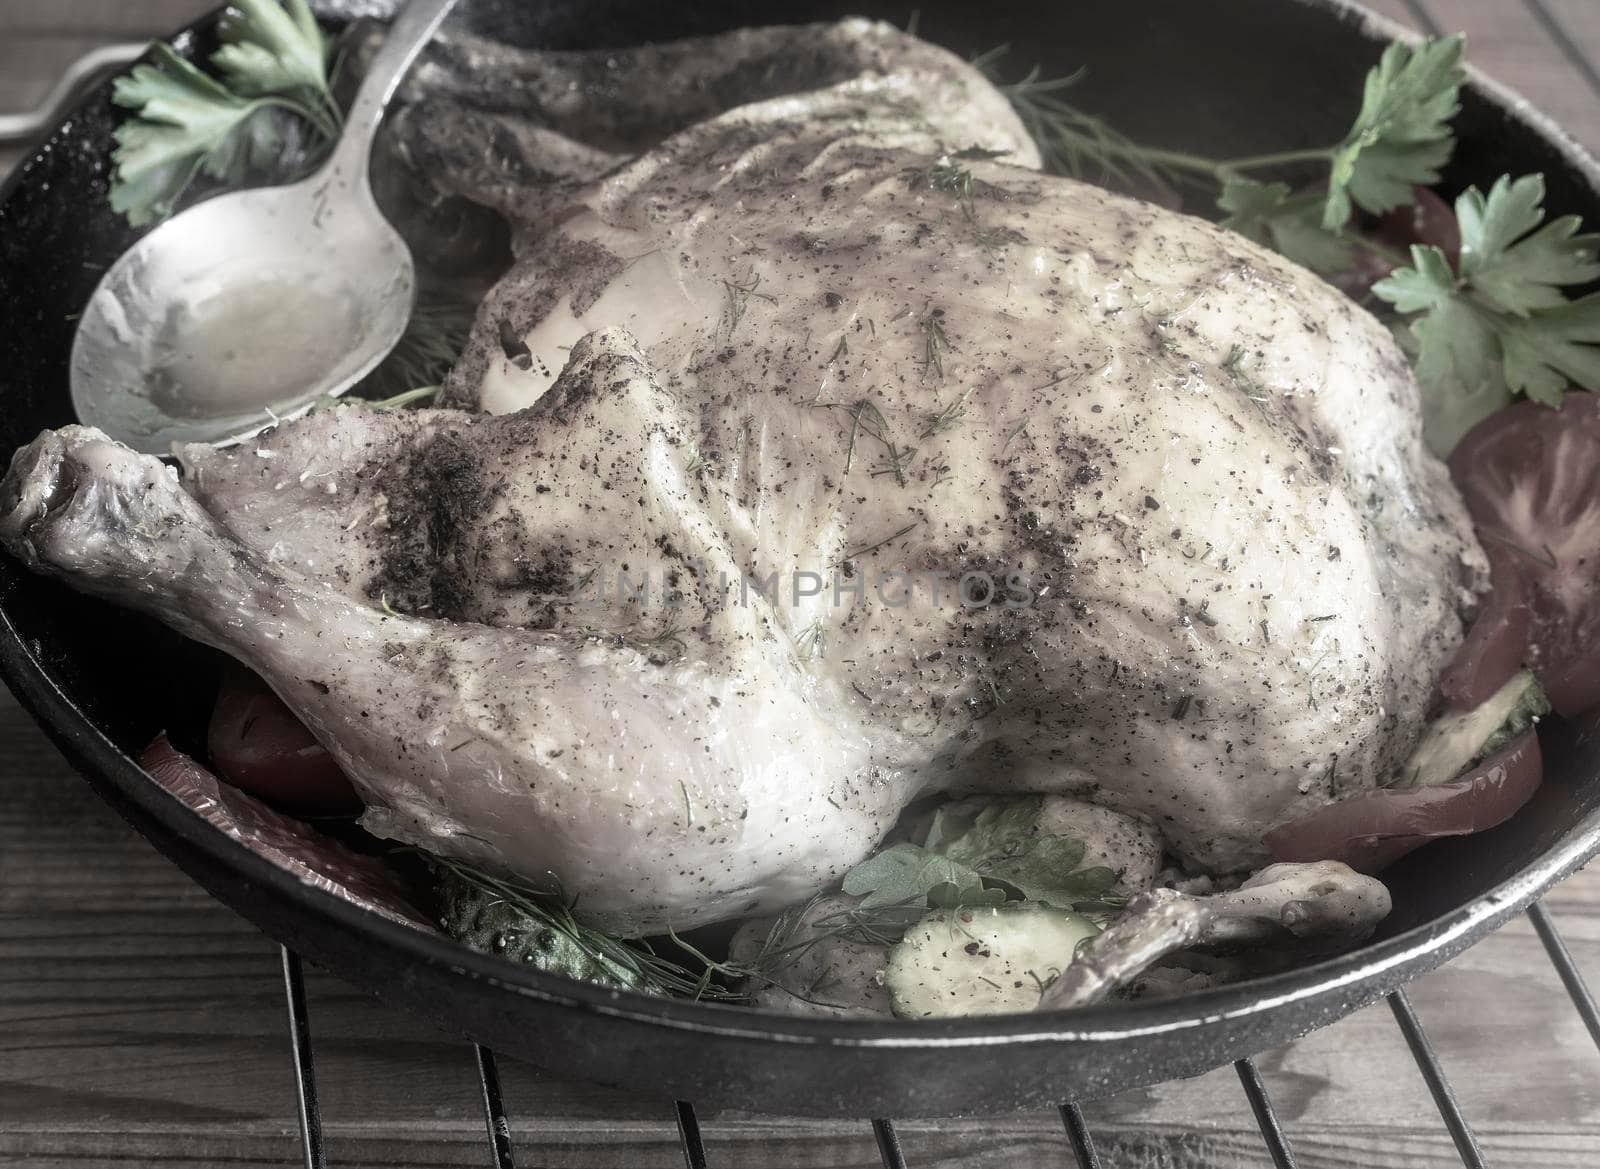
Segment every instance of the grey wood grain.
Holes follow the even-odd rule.
[[[1418,0],[1440,29],[1467,33],[1469,58],[1492,76],[1516,89],[1591,150],[1600,149],[1600,98],[1585,72],[1575,66],[1571,51],[1579,35],[1589,43],[1582,59],[1592,64],[1600,50],[1600,7],[1589,0],[1448,0]]]
[[[294,1098],[275,949],[267,940],[191,884],[97,801],[8,697],[0,696],[0,1164],[97,1167],[196,1165],[251,1169],[295,1164]],[[1415,986],[1411,996],[1493,1163],[1535,1169],[1586,1169],[1600,1163],[1600,1061],[1526,921],[1517,921]],[[330,1156],[336,1166],[431,1167],[488,1163],[470,1048],[313,970],[308,985]],[[1387,1010],[1380,1005],[1257,1060],[1303,1166],[1314,1169],[1393,1169],[1458,1165],[1454,1150]],[[1381,0],[1376,6],[1408,24],[1423,18],[1473,33],[1472,57],[1563,119],[1581,140],[1600,146],[1600,102],[1567,43],[1591,60],[1600,55],[1600,5],[1593,0],[1542,0],[1542,17],[1521,0]],[[669,1103],[577,1084],[508,1060],[500,1064],[519,1164],[558,1167],[681,1166]],[[1264,1169],[1270,1162],[1231,1070],[1127,1094],[1085,1108],[1108,1167]],[[33,104],[71,55],[100,40],[150,36],[179,25],[206,6],[201,0],[0,1],[0,109]],[[871,1167],[879,1161],[866,1125],[724,1114],[702,1118],[713,1164],[723,1169]],[[1071,1165],[1071,1154],[1053,1114],[901,1125],[909,1162],[940,1169],[1039,1169]],[[1600,986],[1600,872],[1583,872],[1546,899],[1587,977]]]

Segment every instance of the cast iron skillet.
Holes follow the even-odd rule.
[[[162,728],[199,717],[214,683],[212,661],[157,626],[78,596],[0,557],[0,673],[98,792],[193,878],[271,935],[355,983],[477,1039],[569,1075],[718,1106],[812,1115],[950,1115],[1038,1107],[1190,1074],[1283,1042],[1366,1004],[1467,947],[1600,849],[1600,727],[1546,727],[1547,780],[1535,800],[1513,822],[1475,838],[1431,845],[1389,873],[1397,908],[1384,933],[1358,952],[1270,978],[1170,1001],[1031,1016],[920,1023],[813,1020],[615,993],[516,967],[378,918],[303,885],[217,833],[147,779],[130,758]],[[922,33],[969,54],[1011,41],[1018,73],[1038,61],[1055,74],[1092,67],[1076,97],[1136,137],[1237,155],[1327,142],[1342,133],[1358,99],[1361,78],[1391,31],[1341,0],[1077,0],[988,5],[919,0]],[[131,234],[106,207],[105,182],[113,115],[102,86],[0,190],[0,453],[70,419],[66,366],[75,314]],[[905,24],[909,5],[796,0],[778,9],[719,0],[685,6],[646,0],[479,0],[460,17],[507,41],[558,47],[617,45],[758,23],[822,19],[862,11]],[[1501,173],[1545,172],[1552,210],[1600,222],[1600,170],[1569,139],[1510,95],[1479,79],[1467,95],[1452,183],[1486,182]],[[324,0],[328,15],[384,14],[386,0]],[[180,39],[187,48],[206,36],[207,20]]]

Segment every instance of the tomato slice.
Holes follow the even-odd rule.
[[[1369,293],[1373,285],[1393,272],[1397,261],[1410,264],[1410,247],[1414,244],[1434,245],[1444,251],[1452,267],[1458,263],[1460,250],[1459,225],[1451,205],[1429,188],[1415,186],[1413,205],[1395,209],[1357,228],[1350,270],[1329,276],[1330,282],[1355,299],[1361,299]],[[1362,246],[1366,240],[1373,246]]]
[[[1374,238],[1406,256],[1409,264],[1409,249],[1412,244],[1432,245],[1443,250],[1453,269],[1458,265],[1461,243],[1459,224],[1452,206],[1430,188],[1413,187],[1414,202],[1411,206],[1397,208],[1380,217],[1371,233]]]
[[[213,826],[269,862],[283,868],[303,882],[402,923],[434,930],[430,917],[417,908],[412,892],[399,872],[377,857],[359,853],[306,823],[279,812],[253,796],[223,782],[196,760],[176,749],[162,733],[143,751],[138,760],[154,781]]]
[[[240,667],[228,667],[208,727],[208,751],[219,774],[231,784],[282,807],[309,813],[359,812],[363,805],[352,785],[328,751],[318,743],[296,716],[258,676]]]
[[[1489,417],[1468,432],[1447,460],[1470,511],[1491,564],[1493,591],[1441,681],[1443,695],[1456,707],[1474,706],[1524,665],[1534,671],[1556,711],[1570,717],[1600,704],[1600,395],[1571,391],[1558,410],[1525,399]]]
[[[1264,838],[1275,862],[1341,861],[1358,871],[1372,875],[1432,839],[1480,832],[1506,821],[1530,799],[1542,781],[1542,759],[1536,732],[1531,729],[1460,777],[1445,783],[1420,787],[1376,789],[1321,808],[1271,830]]]

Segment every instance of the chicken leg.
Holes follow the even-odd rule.
[[[90,427],[48,432],[17,454],[0,490],[0,541],[35,569],[68,578],[80,589],[155,615],[193,639],[226,651],[263,676],[334,754],[368,801],[365,824],[378,834],[546,881],[580,903],[587,919],[620,933],[647,933],[791,903],[831,880],[865,853],[894,819],[907,795],[904,780],[871,767],[865,744],[838,732],[809,700],[786,657],[759,649],[711,664],[700,658],[666,663],[630,640],[415,619],[365,605],[271,565],[224,533],[158,459],[133,453]]]
[[[1043,991],[1040,1009],[1075,1007],[1099,1001],[1160,960],[1194,946],[1247,943],[1267,944],[1309,939],[1343,949],[1366,939],[1389,912],[1391,903],[1387,888],[1375,878],[1356,873],[1340,862],[1321,862],[1269,865],[1231,891],[1201,897],[1162,887],[1132,897],[1119,921],[1079,946],[1060,976]]]

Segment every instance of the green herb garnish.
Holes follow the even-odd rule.
[[[955,429],[964,418],[969,400],[978,387],[969,388],[947,406],[936,412],[930,413],[919,437],[928,438]]]
[[[408,392],[414,387],[435,386],[442,382],[460,357],[471,329],[475,306],[458,293],[424,276],[419,281],[416,300],[404,334],[391,352],[360,384],[355,392],[363,397],[391,398]]]
[[[117,127],[110,204],[134,226],[144,226],[167,217],[198,174],[235,186],[279,163],[287,138],[280,114],[289,113],[304,122],[320,144],[334,139],[340,130],[340,113],[332,100],[328,72],[328,44],[304,0],[238,0],[220,29],[226,43],[210,59],[220,77],[209,76],[163,43],[152,46],[155,64],[140,64],[114,84],[113,102],[136,113]]]
[[[1352,216],[1353,204],[1380,214],[1413,201],[1412,186],[1436,182],[1455,145],[1448,121],[1458,111],[1464,39],[1459,36],[1429,39],[1414,47],[1392,43],[1368,75],[1362,106],[1349,132],[1338,142],[1328,146],[1222,159],[1145,146],[1132,141],[1055,96],[1082,76],[1042,82],[1035,71],[1015,85],[1000,84],[1049,161],[1068,173],[1080,174],[1094,166],[1104,175],[1125,178],[1131,173],[1154,181],[1174,180],[1209,187],[1231,215],[1246,222],[1279,221],[1274,230],[1292,232],[1302,246],[1325,251],[1328,243],[1305,238],[1314,228],[1337,238]],[[1322,167],[1325,177],[1304,202],[1289,206],[1288,186],[1245,181],[1250,173],[1266,170],[1304,172]],[[998,52],[979,57],[977,65],[992,73]]]
[[[1440,169],[1453,153],[1455,139],[1448,123],[1459,110],[1459,89],[1465,78],[1462,64],[1463,36],[1426,39],[1414,48],[1400,43],[1390,44],[1367,77],[1361,110],[1346,138],[1333,149],[1323,226],[1332,232],[1342,229],[1352,216],[1352,201],[1369,212],[1380,213],[1413,203],[1413,187],[1438,182]]]
[[[1455,202],[1463,246],[1456,268],[1438,247],[1418,245],[1411,248],[1411,266],[1399,268],[1375,286],[1373,292],[1409,319],[1417,374],[1424,391],[1427,438],[1434,450],[1448,450],[1477,421],[1508,404],[1517,393],[1557,406],[1568,383],[1600,391],[1600,293],[1570,302],[1561,288],[1600,279],[1600,236],[1579,233],[1579,217],[1567,216],[1545,223],[1543,177],[1531,174],[1515,180],[1503,175],[1486,196],[1472,187]]]
[[[1233,176],[1225,180],[1217,201],[1219,209],[1227,213],[1221,224],[1271,248],[1314,271],[1328,273],[1350,268],[1353,257],[1353,245],[1341,235],[1325,229],[1320,222],[1327,198],[1320,190],[1293,197],[1289,185],[1283,182],[1263,183],[1244,176]]]
[[[923,843],[900,842],[868,858],[845,875],[843,892],[864,898],[855,908],[864,912],[901,907],[933,909],[994,905],[1009,900],[1035,901],[1066,909],[1094,909],[1114,901],[1115,873],[1103,867],[1080,868],[1087,848],[1080,839],[1040,832],[1041,797],[990,802],[970,818],[945,806],[937,811]]]
[[[584,981],[666,997],[701,999],[736,999],[744,996],[715,982],[712,974],[725,972],[688,945],[684,951],[703,963],[700,971],[660,955],[644,940],[623,939],[583,923],[574,914],[572,905],[559,894],[487,873],[460,861],[429,857],[440,880],[441,924],[445,931],[474,950]]]
[[[955,195],[963,219],[970,223],[976,220],[974,201],[974,181],[971,171],[952,162],[944,157],[925,170],[913,172],[913,185],[926,185],[932,190]]]

